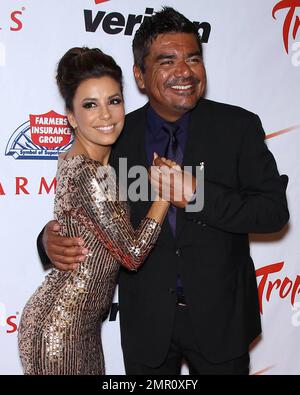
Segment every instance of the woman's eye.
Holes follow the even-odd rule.
[[[87,102],[83,104],[83,107],[87,109],[88,109],[92,108],[96,106],[96,103],[92,102]]]
[[[110,104],[113,104],[114,105],[122,103],[122,99],[120,98],[114,98],[110,100]]]

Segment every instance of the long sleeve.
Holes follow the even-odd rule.
[[[118,199],[118,190],[116,186],[116,181],[114,173],[110,167],[100,166],[95,163],[85,163],[79,173],[75,176],[73,180],[75,187],[76,215],[81,216],[81,220],[93,231],[99,240],[121,264],[131,270],[136,270],[142,263],[149,253],[157,239],[161,229],[159,223],[152,219],[146,217],[141,222],[137,229],[134,229],[130,221],[127,203],[123,202]]]
[[[215,183],[205,179],[204,186],[204,207],[202,211],[197,213],[185,213],[187,219],[200,221],[209,225],[229,232],[238,233],[265,233],[278,231],[287,223],[289,216],[286,197],[286,189],[289,178],[285,175],[280,176],[273,156],[265,144],[265,135],[260,120],[258,116],[251,116],[248,120],[241,148],[238,164],[239,188],[233,189],[220,183]]]

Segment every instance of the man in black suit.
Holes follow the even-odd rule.
[[[191,374],[249,374],[249,345],[259,334],[261,329],[255,270],[249,251],[248,233],[263,233],[279,231],[289,219],[286,197],[287,176],[279,176],[274,158],[265,145],[263,128],[257,115],[237,107],[218,103],[202,98],[205,89],[206,79],[199,34],[193,23],[171,8],[166,7],[151,18],[144,20],[133,41],[134,73],[138,86],[150,98],[147,105],[127,115],[125,128],[113,151],[111,160],[114,164],[120,156],[128,158],[128,168],[135,165],[150,167],[153,151],[162,156],[173,154],[173,159],[185,166],[197,166],[205,162],[204,207],[201,212],[189,212],[185,210],[186,201],[174,201],[156,246],[140,270],[134,273],[121,269],[119,281],[119,299],[122,346],[127,374],[179,374],[182,360],[186,360]],[[53,263],[62,270],[70,269],[83,259],[86,251],[77,239],[65,239],[57,235],[58,226],[50,222],[38,240],[38,246],[43,262],[47,262],[45,251]],[[132,221],[136,225],[146,214],[150,202],[137,201],[131,204]],[[176,189],[176,178],[172,185]]]

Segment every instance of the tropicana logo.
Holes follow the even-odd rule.
[[[258,290],[260,309],[261,314],[263,314],[263,303],[264,297],[267,302],[269,302],[271,297],[274,293],[274,288],[278,294],[281,299],[285,299],[289,296],[291,305],[294,306],[295,300],[297,296],[300,292],[300,276],[296,274],[296,278],[293,280],[286,276],[284,279],[278,277],[273,281],[270,280],[270,276],[275,273],[280,273],[284,266],[284,262],[282,261],[259,268],[256,271],[256,277],[260,279],[258,286]]]
[[[272,15],[274,19],[276,19],[275,15],[279,10],[288,9],[288,12],[285,19],[283,27],[283,36],[284,46],[287,53],[289,53],[289,36],[292,27],[292,38],[295,40],[300,27],[300,20],[299,16],[295,15],[296,9],[300,7],[300,0],[280,0],[274,7],[272,11]],[[292,25],[293,22],[293,27]]]

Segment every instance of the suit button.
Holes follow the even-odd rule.
[[[175,289],[173,288],[169,288],[168,290],[170,294],[174,294],[175,293]]]
[[[178,249],[175,251],[175,253],[177,256],[181,256],[181,251],[182,250]]]
[[[198,224],[196,225],[201,225],[202,227],[206,227],[206,224],[204,223],[200,220],[194,220],[194,223]]]

